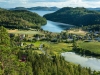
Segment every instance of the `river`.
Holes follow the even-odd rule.
[[[66,53],[61,53],[62,56],[65,57],[65,60],[76,64],[79,64],[84,67],[89,67],[93,70],[100,71],[100,59],[95,58],[91,57],[92,58],[83,57],[72,52],[64,52]],[[42,25],[43,30],[47,30],[51,32],[60,32],[71,27],[74,27],[72,25],[61,23],[51,21],[47,20],[47,24],[43,26]],[[45,14],[55,12],[53,11],[33,11],[31,12],[35,12],[42,16]]]
[[[42,29],[47,31],[54,32],[58,32],[58,33],[62,31],[70,28],[74,26],[73,25],[67,24],[56,22],[51,21],[47,20],[47,24],[41,27]],[[48,13],[52,13],[56,11],[32,11],[30,12],[35,12],[41,16],[42,16]]]
[[[79,64],[84,67],[88,67],[89,68],[90,66],[91,70],[93,70],[100,71],[100,59],[94,58],[93,57],[89,58],[78,55],[73,52],[64,52],[66,53],[61,53],[62,56],[65,57],[65,60],[76,64]]]

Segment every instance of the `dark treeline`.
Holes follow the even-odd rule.
[[[80,27],[84,30],[89,31],[95,31],[93,32],[98,31],[100,31],[100,25],[98,24],[96,25],[92,25],[91,27],[91,25]]]
[[[86,55],[87,56],[100,57],[100,53],[96,53],[89,50],[84,49],[80,48],[73,48],[73,50],[74,52],[83,56]]]
[[[40,26],[46,24],[46,19],[42,17],[35,13],[25,10],[7,10],[0,8],[0,24],[8,28],[26,28],[30,27],[34,28],[35,26],[35,28]]]
[[[65,61],[63,57],[59,56],[53,56],[49,57],[46,55],[33,52],[30,48],[30,50],[20,50],[20,48],[18,46],[14,45],[11,44],[17,42],[13,40],[10,40],[13,38],[10,38],[5,28],[4,27],[0,27],[0,75],[98,75],[96,71],[91,71],[91,69],[90,68],[86,68],[82,67],[79,65],[75,65]]]
[[[58,22],[67,23],[68,24],[72,24],[77,26],[92,25],[96,24],[100,24],[100,12],[98,12],[90,10],[80,7],[73,8],[71,7],[65,7],[53,13],[44,15],[44,16],[46,19]]]

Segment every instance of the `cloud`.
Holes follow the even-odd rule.
[[[28,7],[41,6],[46,6],[51,7],[52,6],[56,6],[61,8],[62,7],[68,7],[66,6],[71,7],[100,7],[100,0],[0,0],[0,7],[20,7],[20,6],[24,7]]]
[[[37,2],[65,2],[67,0],[32,0],[34,1],[30,0],[28,1]]]
[[[92,2],[100,1],[100,0],[82,0],[85,1],[90,1],[88,2],[94,1]]]

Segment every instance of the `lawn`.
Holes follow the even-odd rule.
[[[100,42],[94,41],[95,42],[90,42],[78,41],[77,44],[79,47],[84,49],[89,50],[92,52],[96,53],[100,53]]]

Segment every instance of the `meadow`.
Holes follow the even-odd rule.
[[[63,52],[67,52],[72,50],[72,44],[70,43],[56,43],[45,41],[37,41],[35,42],[24,42],[25,44],[25,46],[31,44],[33,44],[35,48],[38,48],[39,48],[41,44],[44,44],[44,46],[43,50],[47,52],[48,54],[53,55],[58,55],[62,53]],[[36,50],[32,50],[34,51],[38,51],[36,52],[40,53],[42,52],[38,49]],[[24,46],[23,45],[23,47],[24,47]]]
[[[100,54],[100,42],[95,41],[89,42],[79,41],[78,40],[77,45],[79,48],[84,48],[82,49],[88,50],[95,53]]]
[[[7,29],[8,33],[19,34],[26,34],[30,35],[35,34],[44,34],[40,31],[34,30],[20,30],[17,29],[13,30],[8,30]]]

